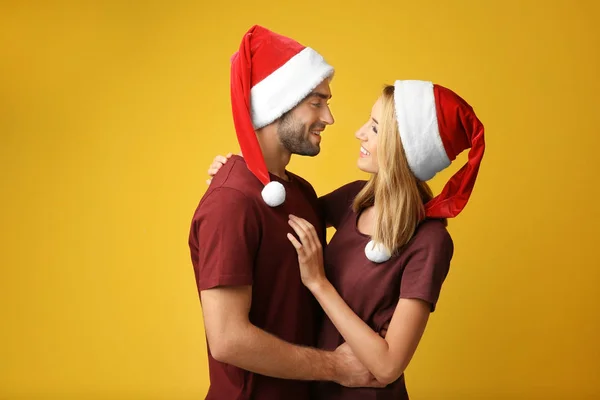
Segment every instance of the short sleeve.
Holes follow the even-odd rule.
[[[400,298],[413,298],[423,300],[431,304],[431,311],[433,312],[440,294],[443,283],[449,271],[450,264],[453,254],[453,243],[449,234],[441,224],[435,223],[420,233],[418,239],[410,248],[406,263],[402,275],[400,293]]]
[[[319,205],[322,215],[327,226],[332,226],[337,229],[340,224],[343,220],[345,215],[352,210],[352,204],[356,196],[365,185],[365,181],[356,181],[345,185],[326,195],[319,197]]]
[[[198,290],[200,291],[220,286],[236,286],[251,285],[253,281],[253,272],[254,260],[258,250],[260,234],[259,218],[253,206],[253,202],[242,193],[237,190],[229,188],[216,188],[201,202],[194,217],[190,239],[190,246]]]

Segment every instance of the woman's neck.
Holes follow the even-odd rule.
[[[357,229],[362,233],[368,235],[372,235],[374,231],[375,224],[376,218],[376,210],[375,206],[371,206],[362,210],[360,213],[357,224]]]

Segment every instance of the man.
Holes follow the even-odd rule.
[[[375,384],[374,379],[350,351],[327,352],[314,349],[319,319],[318,304],[301,282],[296,251],[287,239],[289,214],[300,216],[315,226],[323,244],[325,240],[325,229],[318,210],[316,193],[308,182],[285,170],[292,154],[315,156],[320,152],[321,132],[334,121],[327,102],[331,97],[329,83],[334,71],[316,51],[259,26],[254,26],[245,34],[239,51],[232,57],[231,78],[231,96],[236,133],[244,158],[234,156],[216,175],[195,212],[189,241],[197,284],[201,300],[209,351],[210,386],[207,399],[294,399],[310,399],[308,380],[331,380],[347,386],[363,386]]]

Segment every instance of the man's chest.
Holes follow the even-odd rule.
[[[325,231],[323,222],[315,201],[309,201],[305,199],[291,198],[293,199],[286,199],[285,203],[278,207],[265,210],[262,216],[261,221],[262,232],[261,233],[261,244],[270,246],[272,250],[281,250],[285,244],[293,247],[287,237],[288,233],[296,234],[289,224],[289,216],[292,215],[306,220],[313,226],[322,244],[325,244]]]

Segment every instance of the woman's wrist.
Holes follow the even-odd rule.
[[[324,293],[331,287],[331,283],[329,281],[326,277],[322,277],[322,278],[317,279],[312,283],[308,286],[308,288],[315,297]]]

